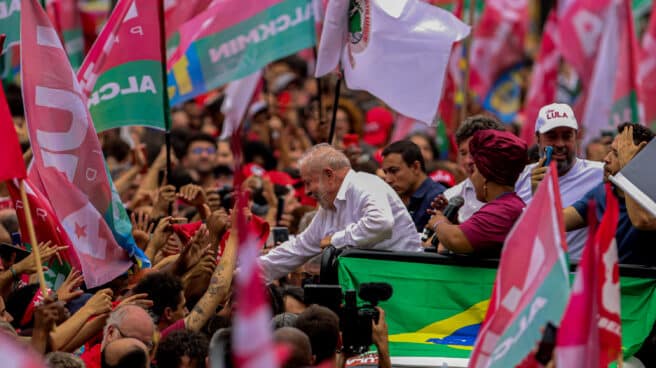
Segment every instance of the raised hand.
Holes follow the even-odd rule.
[[[83,277],[81,272],[73,268],[65,280],[61,285],[57,291],[57,298],[61,301],[68,302],[78,297],[84,293],[83,291],[79,289],[84,281]]]

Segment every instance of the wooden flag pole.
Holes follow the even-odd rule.
[[[35,257],[36,269],[41,291],[43,296],[48,296],[47,291],[43,269],[41,257],[35,232],[31,214],[31,211],[25,188],[24,180],[20,179],[20,193],[23,204],[27,225],[30,241],[32,245],[32,252]]]
[[[462,98],[463,98],[460,117],[460,122],[464,121],[467,117],[468,102],[469,96],[469,89],[470,73],[471,69],[470,65],[471,59],[471,47],[473,39],[474,27],[474,21],[475,12],[476,0],[469,0],[469,6],[468,13],[469,23],[471,27],[470,35],[467,38],[464,45],[465,49],[465,62],[466,60],[464,75],[464,80],[462,86]]]
[[[166,38],[165,27],[164,0],[158,0],[158,14],[160,38],[160,51],[161,63],[162,97],[164,117],[166,156],[166,174],[167,184],[172,183],[171,176],[172,169],[171,154],[171,141],[170,130],[171,126],[170,115],[170,105],[167,87],[167,77]],[[168,214],[172,215],[172,204],[170,204],[168,210]]]
[[[334,139],[336,122],[336,118],[339,100],[341,91],[342,77],[342,71],[337,80],[335,90],[334,101],[332,111],[332,115],[330,128],[329,132],[328,143],[332,145],[334,144]]]

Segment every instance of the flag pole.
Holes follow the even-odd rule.
[[[316,87],[317,87],[318,107],[318,114],[319,124],[321,124],[323,120],[324,122],[323,100],[321,77],[315,77]],[[315,70],[316,68],[316,64],[318,60],[318,52],[316,44],[313,48],[313,53],[315,61]]]
[[[162,77],[162,94],[164,114],[165,135],[166,157],[166,176],[167,184],[172,183],[171,176],[172,167],[171,160],[171,143],[170,128],[171,124],[170,117],[170,103],[167,90],[166,45],[165,20],[164,11],[164,0],[158,0],[158,7],[159,28],[160,34],[160,50]],[[168,210],[170,216],[172,212],[172,205],[170,204]]]
[[[328,143],[332,145],[334,140],[336,122],[336,118],[341,89],[342,76],[343,72],[340,72],[336,83],[334,99],[331,122],[328,140]]]
[[[20,193],[25,215],[30,241],[32,245],[32,252],[35,257],[36,269],[42,295],[48,296],[43,269],[42,261],[34,228],[30,207],[25,188],[24,180],[20,178]]]
[[[464,43],[465,51],[465,62],[464,81],[462,85],[462,95],[463,99],[461,108],[460,121],[461,122],[465,120],[467,116],[468,101],[469,95],[469,89],[470,73],[471,69],[470,65],[471,57],[471,47],[473,38],[474,28],[474,20],[475,12],[476,0],[469,0],[468,18],[471,29],[470,35],[466,39]]]

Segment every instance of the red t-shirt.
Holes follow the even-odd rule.
[[[184,318],[182,318],[164,329],[161,333],[160,336],[160,341],[162,340],[171,333],[178,330],[184,330],[186,327]]]
[[[460,228],[476,253],[485,252],[496,252],[500,251],[507,236],[514,224],[521,214],[526,204],[513,192],[503,194],[494,200],[486,204],[476,212],[466,221],[460,224]]]
[[[80,357],[84,362],[87,368],[101,368],[101,345],[102,344],[98,343],[83,353]]]

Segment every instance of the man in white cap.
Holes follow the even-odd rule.
[[[552,160],[556,163],[559,179],[560,191],[563,207],[570,206],[603,181],[603,163],[577,158],[577,138],[578,124],[572,110],[568,105],[555,103],[541,107],[536,123],[536,139],[539,149],[541,158],[538,163],[527,165],[517,182],[515,188],[518,196],[528,205],[540,181],[544,178],[547,169],[544,165],[546,157],[544,153],[547,146],[553,147]],[[567,232],[567,240],[570,259],[575,260],[580,259],[587,235],[587,228]]]

